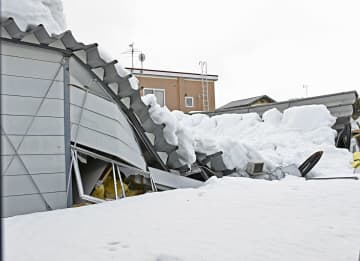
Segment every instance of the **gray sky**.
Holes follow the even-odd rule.
[[[71,29],[78,40],[87,43],[97,42],[103,49],[124,66],[131,66],[131,57],[121,53],[128,49],[129,43],[134,42],[136,48],[141,50],[147,55],[143,68],[192,72],[200,73],[199,60],[207,60],[209,74],[219,74],[219,80],[216,84],[216,103],[217,107],[233,100],[266,94],[277,100],[305,97],[305,90],[302,85],[307,84],[309,96],[352,90],[360,91],[360,1],[356,0],[246,0],[231,1],[193,0],[172,1],[166,0],[134,0],[130,1],[108,0],[99,1],[79,0],[63,0],[67,25]],[[136,58],[135,66],[141,66]]]

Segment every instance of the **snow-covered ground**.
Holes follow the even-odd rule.
[[[4,219],[5,260],[13,261],[84,260],[170,261],[191,260],[231,260],[322,261],[358,261],[360,249],[360,181],[350,180],[306,181],[302,178],[288,177],[280,181],[269,181],[227,177],[222,179],[210,179],[206,185],[198,189],[187,189],[148,194],[118,201],[78,208],[39,213]]]
[[[209,117],[203,114],[188,115],[178,111],[170,111],[165,107],[161,107],[157,104],[155,96],[150,94],[143,97],[144,103],[150,106],[149,112],[155,123],[165,123],[164,133],[166,140],[171,144],[179,146],[178,152],[184,164],[191,165],[195,160],[195,152],[210,154],[222,151],[224,162],[228,169],[237,169],[239,174],[243,173],[249,161],[264,162],[266,171],[271,171],[277,167],[294,164],[298,166],[313,153],[317,151],[324,151],[322,158],[308,176],[352,176],[353,170],[351,166],[352,154],[345,149],[339,149],[335,147],[336,131],[331,128],[335,122],[336,118],[332,116],[324,105],[309,105],[289,108],[282,113],[276,109],[272,109],[264,113],[262,119],[257,113],[239,114],[226,114]]]

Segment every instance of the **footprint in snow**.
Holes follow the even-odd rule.
[[[157,257],[156,260],[157,261],[181,261],[183,260],[177,257],[166,255],[161,255]]]

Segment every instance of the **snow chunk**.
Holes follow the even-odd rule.
[[[330,114],[325,105],[310,105],[304,106],[292,107],[284,111],[283,116],[283,124],[287,126],[288,128],[292,128],[300,130],[308,131],[323,127],[329,127],[333,126],[336,120],[337,119]]]
[[[282,118],[282,114],[277,108],[273,108],[263,113],[262,118],[265,123],[277,126],[278,125],[281,123]]]
[[[61,0],[2,0],[1,17],[13,17],[21,30],[25,31],[29,25],[43,24],[48,32],[50,33],[60,34],[66,30],[66,26],[65,17],[63,11],[63,5]]]

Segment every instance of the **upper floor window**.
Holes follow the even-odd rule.
[[[163,89],[158,89],[144,88],[143,90],[143,94],[145,95],[150,94],[154,94],[157,100],[157,102],[160,106],[164,106],[165,104],[165,90]]]
[[[193,97],[189,96],[185,96],[185,107],[194,107],[194,102]]]

